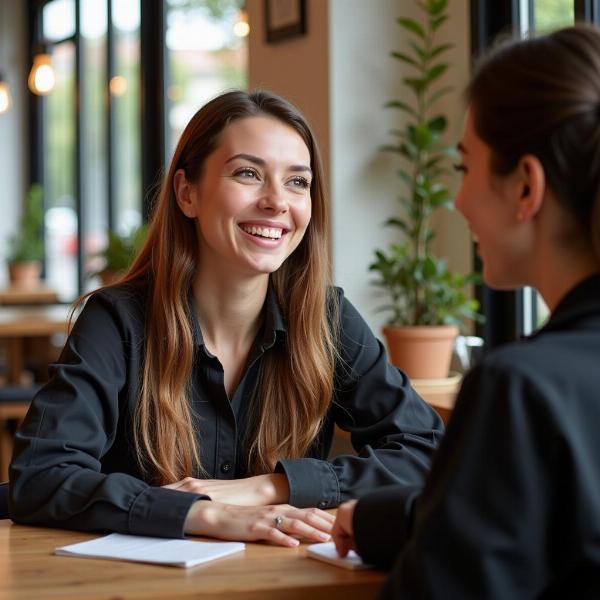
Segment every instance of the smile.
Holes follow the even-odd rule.
[[[242,224],[240,226],[242,230],[249,234],[254,236],[261,237],[269,239],[280,239],[284,231],[280,228],[269,227],[265,227],[246,225]]]

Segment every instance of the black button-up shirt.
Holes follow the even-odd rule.
[[[90,297],[70,335],[58,362],[52,367],[52,378],[36,397],[15,442],[15,453],[11,468],[11,517],[18,522],[71,528],[173,537],[183,535],[183,524],[191,504],[204,496],[149,485],[141,476],[132,447],[132,416],[138,399],[144,349],[147,289],[129,284],[101,291]],[[412,389],[405,375],[388,363],[385,350],[340,290],[340,354],[343,360],[335,374],[336,391],[319,434],[303,459],[280,460],[275,470],[287,474],[291,505],[332,507],[384,484],[420,485],[429,469],[430,459],[444,431],[439,418]],[[221,362],[206,349],[194,310],[189,310],[196,348],[192,375],[190,400],[197,422],[203,473],[195,476],[229,479],[247,477],[243,439],[262,358],[268,352],[286,352],[286,327],[273,292],[269,290],[265,304],[264,324],[253,345],[244,374],[231,398],[226,395]],[[341,456],[328,461],[335,423],[350,433],[358,456]]]

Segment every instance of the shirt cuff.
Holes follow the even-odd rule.
[[[132,535],[140,535],[173,538],[184,538],[184,523],[190,508],[195,501],[209,498],[203,495],[156,487],[148,487],[137,496],[131,508],[129,518],[129,530]]]
[[[332,465],[327,461],[309,458],[282,460],[276,464],[275,472],[283,473],[287,476],[290,492],[289,504],[299,508],[316,507],[323,509],[337,506],[340,502],[340,495],[339,482]]]

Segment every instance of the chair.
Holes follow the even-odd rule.
[[[0,483],[0,519],[9,519],[8,504],[8,482],[3,482],[5,483]]]
[[[12,455],[13,439],[13,432],[10,426],[11,422],[16,421],[17,426],[24,418],[31,402],[41,385],[37,384],[29,386],[8,386],[0,387],[0,481],[8,480],[8,466]]]

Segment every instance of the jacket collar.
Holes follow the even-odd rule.
[[[560,301],[551,315],[548,321],[535,335],[548,331],[552,331],[562,329],[566,326],[574,321],[586,316],[594,314],[600,316],[600,273],[599,273],[585,279],[569,291]]]

